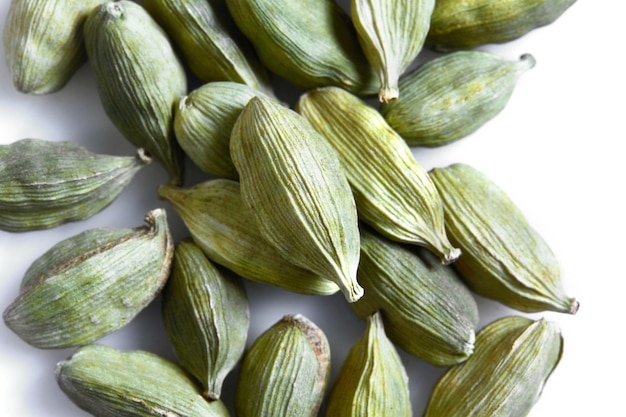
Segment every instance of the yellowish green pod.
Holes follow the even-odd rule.
[[[442,56],[424,64],[399,81],[402,95],[399,99],[381,106],[381,112],[388,123],[411,146],[435,147],[445,145],[468,136],[494,117],[504,109],[520,76],[535,65],[535,59],[529,54],[522,55],[519,60],[513,61],[501,58],[495,54],[478,51],[459,51]]]
[[[535,312],[547,310],[575,314],[579,305],[576,299],[568,297],[563,288],[558,261],[546,242],[529,224],[525,217],[504,191],[483,173],[466,164],[454,164],[444,168],[435,168],[429,172],[444,201],[446,230],[451,240],[462,249],[462,255],[453,265],[473,291],[485,297],[496,300],[512,308],[527,312]]]
[[[380,89],[375,74],[361,50],[356,32],[348,15],[332,0],[225,0],[237,25],[253,44],[263,64],[271,71],[299,87],[306,89],[327,85],[339,86],[357,94],[374,94]]]
[[[55,373],[57,382],[62,391],[80,408],[97,417],[157,417],[174,416],[197,417],[229,417],[229,412],[221,401],[208,402],[202,397],[200,387],[195,384],[181,367],[152,353],[140,351],[121,351],[102,345],[90,345],[78,349],[72,356],[58,364]]]
[[[496,43],[503,43],[516,39],[537,28],[552,23],[564,13],[577,0],[470,0],[461,2],[457,0],[437,0],[432,16],[429,34],[426,40],[426,44],[434,49],[444,51],[475,48],[482,45]]]

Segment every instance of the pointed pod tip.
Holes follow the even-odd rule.
[[[520,62],[524,62],[527,69],[531,69],[532,68],[536,65],[536,60],[533,55],[527,53],[520,56]]]
[[[399,91],[397,87],[391,86],[385,86],[379,91],[378,96],[378,98],[381,103],[388,103],[391,101],[398,99],[399,95]]]

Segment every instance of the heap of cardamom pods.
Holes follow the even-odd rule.
[[[22,137],[0,146],[0,229],[5,233],[27,233],[87,219],[111,205],[142,167],[154,160],[170,178],[157,189],[164,206],[129,216],[145,216],[145,225],[132,228],[103,227],[85,230],[54,245],[31,263],[11,304],[4,307],[3,323],[26,343],[39,349],[74,349],[53,371],[60,389],[80,408],[95,416],[230,416],[249,417],[378,416],[413,416],[407,373],[400,351],[446,370],[425,405],[425,417],[528,416],[563,354],[563,337],[556,323],[515,314],[481,327],[475,293],[524,313],[557,312],[575,315],[579,303],[566,292],[557,260],[549,246],[503,189],[483,172],[461,161],[427,171],[412,152],[417,147],[441,147],[473,134],[505,107],[520,76],[536,64],[530,53],[511,61],[476,47],[508,42],[559,18],[576,0],[467,0],[351,0],[347,11],[332,0],[12,0],[3,32],[5,57],[16,89],[26,94],[51,94],[63,88],[85,62],[92,68],[103,111],[114,126],[137,150],[136,157],[98,154],[76,143]],[[317,298],[329,297],[363,320],[363,332],[336,370],[331,367],[332,342],[323,329],[298,311],[283,317],[253,340],[249,339],[250,318],[259,313],[248,304],[246,280]],[[175,361],[145,351],[125,351],[106,346],[100,339],[127,325],[158,296]],[[293,102],[284,102],[272,88],[277,75],[301,92]],[[170,229],[169,216],[182,218],[188,237],[176,241]],[[203,181],[187,184],[185,163],[202,172]],[[421,51],[440,51],[438,56],[410,70]],[[237,378],[235,391],[228,397],[222,388],[229,375]]]

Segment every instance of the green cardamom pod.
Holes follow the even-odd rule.
[[[94,8],[107,0],[12,0],[8,12],[3,37],[6,60],[16,88],[23,93],[38,94],[48,94],[59,90],[66,84],[76,71],[87,60],[83,40],[83,24],[89,12]]]
[[[121,351],[101,345],[89,345],[78,349],[70,358],[57,364],[55,375],[57,382],[61,389],[78,407],[97,417],[129,416],[146,417],[184,416],[189,417],[229,417],[229,412],[220,400],[208,402],[201,395],[201,390],[181,367],[152,353],[140,351]]]
[[[365,295],[357,302],[351,305],[359,317],[364,318],[379,310],[381,311],[386,333],[391,340],[405,351],[421,358],[436,366],[449,366],[466,360],[473,352],[475,336],[475,329],[478,323],[478,308],[472,295],[462,282],[452,267],[441,264],[434,255],[425,249],[410,247],[388,240],[364,226],[361,230],[361,259],[358,278],[365,290]]]
[[[231,138],[231,157],[240,175],[241,191],[244,202],[253,210],[261,233],[288,261],[312,271],[336,283],[350,303],[362,296],[363,291],[356,279],[359,256],[359,236],[357,214],[353,197],[334,150],[311,126],[302,116],[269,99],[254,96],[245,107],[234,126]]]
[[[136,157],[121,157],[97,154],[91,152],[81,146],[68,142],[52,142],[36,139],[24,139],[8,145],[0,145],[0,229],[12,232],[22,232],[52,228],[64,223],[86,219],[101,211],[113,202],[142,167],[151,161],[142,148],[138,150]]]
[[[381,106],[381,112],[391,127],[411,146],[435,147],[447,144],[468,136],[503,110],[509,99],[520,76],[535,65],[535,59],[529,54],[522,55],[518,61],[505,60],[492,53],[477,51],[459,51],[432,60],[419,67],[400,81],[401,97],[397,100]]]
[[[445,234],[443,209],[440,198],[427,172],[417,162],[405,142],[392,130],[379,113],[358,98],[343,90],[335,87],[326,87],[313,90],[303,95],[295,107],[334,148],[354,194],[359,218],[389,238],[397,241],[424,246],[438,255],[444,263],[450,263],[458,257],[460,252],[450,244]]]
[[[99,94],[105,111],[112,122],[128,140],[136,146],[144,148],[164,165],[171,177],[173,183],[183,183],[183,153],[175,140],[173,126],[174,109],[180,98],[187,93],[186,74],[165,33],[141,6],[131,1],[123,0],[103,4],[90,14],[85,24],[85,39],[89,61],[96,73]]]
[[[435,0],[351,0],[352,19],[359,36],[359,41],[368,60],[379,76],[381,87],[378,94],[379,101],[386,102],[398,98],[398,81],[401,76],[417,56],[422,48],[429,30],[431,15],[435,5]]]
[[[548,379],[560,361],[563,348],[563,341],[558,325],[543,319],[536,321],[521,317],[510,316],[499,320],[488,325],[477,334],[475,353],[465,362],[453,367],[437,382],[426,409],[424,417],[517,417],[526,416],[538,400]]]
[[[205,81],[231,81],[246,84],[255,89],[271,92],[268,76],[249,42],[238,29],[231,17],[225,3],[221,1],[193,0],[144,0],[143,5],[153,17],[165,30],[179,48],[191,70],[199,79]]]
[[[216,177],[238,179],[238,174],[230,156],[230,135],[237,118],[247,103],[252,97],[263,94],[259,91],[240,83],[230,82],[210,82],[196,89],[186,96],[182,98],[175,112],[174,121],[174,127],[177,141],[188,156],[201,170]]]
[[[522,36],[536,28],[550,24],[562,15],[577,0],[469,0],[461,2],[457,0],[437,0],[432,16],[430,28],[426,42],[428,46],[441,51],[446,51],[462,49],[469,49],[492,43],[504,43],[518,38]]]
[[[463,253],[454,266],[473,291],[485,297],[496,300],[512,308],[527,312],[534,312],[547,310],[575,314],[580,303],[566,295],[562,285],[558,261],[546,242],[528,223],[526,218],[506,194],[484,174],[466,164],[456,164],[443,168],[433,169],[430,174],[444,201],[446,228],[451,241],[462,249]]]
[[[237,25],[253,44],[263,64],[271,71],[299,87],[306,89],[326,85],[336,85],[358,94],[373,94],[380,88],[375,74],[364,55],[358,42],[358,37],[350,18],[333,0],[226,0],[227,5]]]
[[[59,243],[35,261],[25,276],[19,296],[5,311],[3,317],[6,325],[21,338],[32,346],[45,349],[54,349],[88,344],[126,325],[156,296],[168,278],[173,250],[173,244],[168,228],[165,211],[157,208],[146,215],[147,226],[133,229],[112,230],[105,228],[87,231]]]
[[[323,278],[306,269],[297,266],[289,262],[262,236],[252,210],[245,205],[241,196],[239,183],[231,180],[216,179],[207,181],[187,189],[164,185],[159,188],[160,196],[170,201],[186,225],[194,241],[202,250],[209,259],[228,268],[244,278],[263,283],[271,284],[293,292],[306,294],[331,295],[340,290],[334,282]]]
[[[219,399],[224,379],[237,363],[243,354],[245,347],[249,325],[249,311],[245,288],[240,278],[224,269],[219,269],[209,261],[199,247],[186,238],[177,245],[174,252],[171,275],[163,291],[163,303],[162,308],[165,327],[181,365],[201,383],[204,389],[202,396],[210,400]]]
[[[235,409],[238,417],[264,417],[271,416],[316,417],[322,402],[330,374],[330,352],[328,342],[323,332],[311,321],[300,315],[284,317],[256,339],[245,355],[238,379],[235,400]]]
[[[400,358],[394,346],[385,334],[381,314],[377,312],[368,318],[367,330],[350,350],[342,366],[329,398],[326,415],[330,417],[382,417],[386,416],[403,417],[412,417],[408,380],[408,376]]]

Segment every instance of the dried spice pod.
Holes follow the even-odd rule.
[[[412,417],[408,380],[408,376],[400,358],[394,346],[386,336],[380,312],[368,317],[367,330],[351,349],[346,357],[333,387],[329,398],[326,412],[326,416],[359,417],[383,417],[391,415],[398,417]]]
[[[392,128],[411,146],[437,147],[450,143],[468,136],[503,110],[510,98],[520,76],[535,66],[535,59],[529,54],[522,55],[519,60],[513,61],[504,59],[495,54],[478,51],[459,51],[435,59],[419,67],[400,81],[400,90],[403,94],[400,98],[381,107],[381,113]]]
[[[435,0],[351,0],[352,19],[359,36],[359,41],[368,60],[379,76],[381,87],[378,93],[379,101],[386,102],[398,98],[398,80],[421,50],[429,30],[431,15],[435,5]]]
[[[180,184],[183,180],[183,153],[175,141],[173,127],[174,107],[187,91],[186,74],[165,33],[141,6],[131,1],[124,0],[106,3],[95,9],[85,22],[85,39],[89,61],[96,73],[99,95],[106,113],[111,121],[131,143],[146,150],[165,166],[173,183]]]
[[[192,0],[144,0],[143,5],[154,18],[165,30],[181,51],[192,72],[200,79],[206,82],[215,81],[231,81],[245,84],[255,89],[271,92],[271,88],[265,68],[261,64],[251,45],[234,23],[224,1]]]
[[[231,156],[240,176],[242,197],[246,205],[253,210],[261,233],[288,261],[312,271],[336,283],[350,303],[362,296],[363,291],[356,279],[359,255],[359,236],[357,215],[354,199],[335,153],[322,136],[318,134],[302,116],[267,98],[253,97],[245,107],[234,126],[231,138]]]
[[[181,367],[152,353],[140,351],[121,351],[101,345],[90,345],[78,349],[72,356],[58,364],[55,373],[57,382],[62,391],[80,408],[97,417],[129,416],[144,417],[182,416],[190,417],[229,417],[229,412],[220,400],[207,402],[201,395],[201,390]]]
[[[375,94],[379,88],[376,76],[360,48],[357,35],[348,15],[332,0],[303,0],[296,2],[289,0],[225,0],[237,25],[253,44],[263,64],[271,71],[304,89],[327,85],[336,85],[358,94]]]
[[[341,89],[334,87],[326,87],[313,90],[303,95],[295,107],[334,148],[354,194],[358,213],[360,219],[391,239],[407,243],[424,246],[438,255],[444,263],[450,263],[459,256],[460,251],[451,245],[446,236],[441,200],[427,172],[417,162],[405,142],[389,126],[378,112],[356,97]]]
[[[454,164],[445,168],[436,168],[429,172],[444,201],[446,229],[451,240],[462,249],[463,253],[454,266],[473,291],[485,297],[496,300],[510,307],[527,312],[550,310],[565,313],[575,314],[580,303],[566,295],[562,285],[558,261],[545,241],[528,223],[527,219],[505,193],[488,177],[471,166],[463,164]]]
[[[409,247],[386,239],[366,227],[361,227],[361,260],[358,277],[365,290],[365,295],[357,302],[351,305],[360,318],[364,318],[380,310],[386,333],[390,340],[407,352],[419,357],[436,366],[449,366],[466,360],[473,352],[476,327],[478,323],[478,309],[474,299],[452,267],[441,264],[434,255],[423,249]]]
[[[20,295],[5,311],[3,317],[6,325],[23,340],[33,346],[44,349],[63,348],[88,344],[124,326],[155,298],[168,278],[173,250],[173,244],[168,228],[165,211],[157,208],[146,215],[147,226],[131,229],[112,230],[107,228],[90,230],[58,243],[34,262],[24,279]]]
[[[437,0],[432,16],[430,28],[426,42],[428,46],[436,50],[445,51],[474,48],[485,44],[509,42],[522,36],[536,28],[550,24],[562,15],[577,0],[472,0],[460,2],[456,0]]]
[[[526,416],[539,399],[544,386],[561,359],[563,347],[563,341],[558,325],[543,319],[536,321],[521,317],[510,316],[499,320],[488,325],[477,334],[475,353],[465,362],[451,368],[437,383],[430,398],[424,417],[476,417],[491,416],[514,417]]]
[[[59,90],[66,84],[76,71],[87,60],[83,40],[83,24],[90,11],[107,0],[12,0],[9,8],[3,35],[5,54],[9,70],[12,76],[14,85],[18,91],[31,94],[48,94]]]
[[[199,247],[190,240],[186,239],[177,244],[174,252],[171,275],[163,291],[163,302],[162,307],[164,324],[177,356],[181,365],[203,385],[203,396],[209,400],[219,399],[224,379],[235,366],[243,354],[245,347],[249,325],[249,311],[245,288],[240,278],[223,269],[219,269],[209,261]]]
[[[287,290],[304,294],[331,295],[340,290],[334,282],[323,278],[306,269],[297,266],[287,261],[261,234],[253,212],[244,203],[241,196],[239,183],[231,180],[216,179],[207,181],[190,188],[179,188],[166,185],[160,187],[159,192],[162,198],[169,200],[188,228],[193,239],[209,259],[228,268],[244,278],[263,283],[272,284]]]
[[[174,127],[177,141],[188,156],[201,170],[216,177],[238,179],[238,174],[230,156],[230,137],[232,129],[238,117],[245,106],[252,97],[264,94],[259,91],[243,84],[232,82],[210,82],[196,89],[181,99],[174,116]]]
[[[120,157],[93,153],[79,145],[68,142],[52,142],[36,139],[24,139],[8,145],[0,145],[0,229],[12,232],[23,232],[51,228],[64,223],[86,219],[101,211],[114,201],[141,168],[152,161],[143,149],[139,149],[135,157]]]
[[[235,409],[238,417],[262,417],[271,416],[316,417],[322,402],[330,374],[330,352],[327,339],[321,329],[308,319],[300,315],[284,317],[256,339],[245,355],[240,372],[236,390]]]

